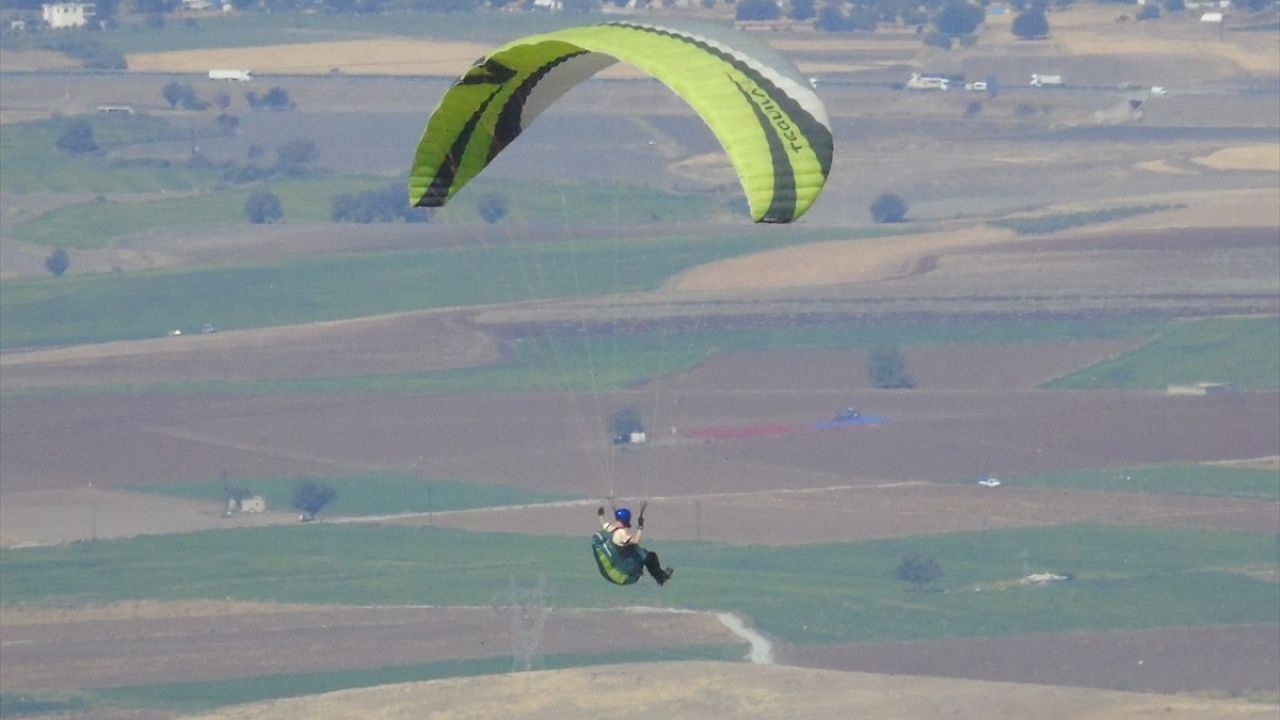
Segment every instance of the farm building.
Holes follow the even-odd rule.
[[[265,499],[260,495],[253,495],[237,499],[231,496],[227,500],[227,504],[226,515],[228,516],[236,512],[247,513],[262,513],[266,511]]]
[[[87,26],[89,18],[95,14],[95,5],[83,3],[55,3],[42,5],[42,19],[50,28],[61,29]]]

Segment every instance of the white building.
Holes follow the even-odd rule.
[[[57,29],[80,27],[86,26],[90,19],[95,13],[95,5],[83,3],[56,3],[42,5],[42,19],[50,28]]]

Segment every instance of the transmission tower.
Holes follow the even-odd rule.
[[[521,587],[514,575],[509,576],[509,587],[507,592],[500,595],[494,607],[495,611],[508,617],[511,630],[513,672],[530,671],[543,665],[542,640],[546,619],[549,609],[545,575],[540,573],[534,585],[529,588]]]

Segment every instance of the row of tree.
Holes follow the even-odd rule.
[[[206,110],[213,104],[221,111],[227,110],[231,104],[231,95],[225,92],[217,92],[212,103],[201,99],[191,84],[173,81],[163,86],[161,93],[171,109],[182,108],[188,110]],[[296,107],[285,88],[275,86],[260,95],[254,91],[250,91],[245,94],[245,99],[250,108],[257,110],[290,110]]]

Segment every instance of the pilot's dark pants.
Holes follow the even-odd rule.
[[[634,553],[639,556],[642,561],[644,566],[650,575],[659,585],[663,584],[670,578],[661,566],[659,558],[656,552],[649,551],[641,547],[636,546],[632,546],[625,552]]]

